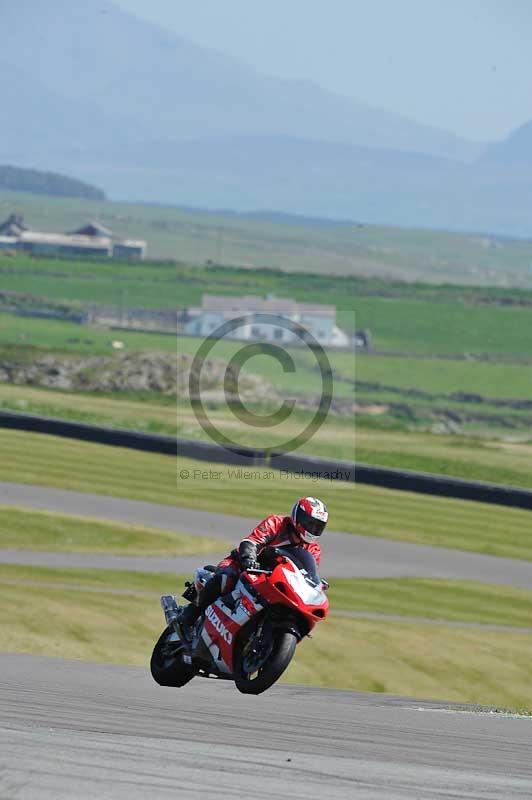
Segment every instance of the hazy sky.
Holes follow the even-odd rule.
[[[267,0],[115,0],[123,7],[201,44],[233,55],[262,72],[287,77],[307,77],[332,90],[405,115],[422,122],[451,130],[465,137],[481,140],[500,139],[516,126],[532,118],[532,0]]]

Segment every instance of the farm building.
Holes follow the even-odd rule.
[[[18,237],[23,232],[27,230],[22,216],[18,215],[12,214],[2,223],[0,223],[0,236],[5,237]]]
[[[0,223],[0,250],[7,250],[12,251],[18,249],[19,236],[28,229],[24,226],[23,217],[16,215],[11,215],[2,223]]]
[[[95,238],[111,239],[113,234],[111,230],[98,223],[90,222],[80,228],[68,233],[68,235],[75,236],[83,236]]]
[[[48,255],[59,254],[79,256],[87,255],[109,257],[112,250],[112,244],[110,239],[95,239],[85,236],[24,231],[18,239],[18,249],[37,255]]]
[[[125,258],[135,260],[142,260],[146,257],[147,245],[145,241],[127,240],[123,241],[114,239],[112,232],[98,223],[91,222],[76,230],[63,234],[28,230],[22,217],[17,215],[11,215],[4,223],[0,224],[0,249],[20,250],[37,255],[55,255],[88,256]]]
[[[187,309],[184,330],[186,334],[196,336],[209,336],[226,322],[242,318],[242,323],[226,337],[246,341],[271,341],[280,344],[298,343],[300,337],[288,327],[283,326],[283,321],[294,322],[313,336],[320,344],[339,347],[349,347],[352,339],[336,325],[336,310],[334,306],[309,303],[302,303],[286,298],[250,296],[234,297],[210,295],[203,295],[201,307]],[[279,324],[275,324],[275,317],[279,318]],[[266,321],[264,315],[271,319]]]
[[[0,235],[0,250],[13,250],[17,248],[17,244],[18,240],[17,237],[8,236]]]
[[[147,243],[142,240],[125,240],[123,241],[113,243],[113,256],[116,258],[122,258],[140,260],[145,260],[147,249]]]

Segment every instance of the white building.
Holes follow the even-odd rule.
[[[134,240],[129,239],[119,242],[114,242],[113,247],[113,258],[122,258],[136,260],[145,260],[147,251],[147,243],[143,240]]]
[[[243,320],[225,337],[243,341],[268,341],[283,344],[296,344],[301,342],[301,337],[297,334],[303,329],[311,334],[320,344],[341,347],[350,346],[350,337],[336,326],[336,310],[335,306],[310,303],[302,303],[289,299],[270,296],[262,297],[249,295],[239,297],[203,295],[201,307],[187,309],[184,331],[187,335],[205,337],[213,334],[225,323],[238,319]],[[294,330],[289,324],[294,323]]]
[[[23,231],[18,239],[17,249],[35,254],[52,255],[56,254],[78,256],[90,255],[104,257],[111,257],[112,248],[111,239],[99,237],[98,238],[82,235],[49,233],[29,231]]]
[[[23,218],[19,215],[12,214],[5,222],[0,224],[0,249],[21,250],[37,255],[58,255],[109,257],[124,258],[132,260],[144,260],[147,252],[147,243],[142,240],[114,240],[112,232],[97,222],[90,222],[82,227],[64,234],[34,231],[30,230],[25,226]]]
[[[6,236],[0,235],[0,250],[9,250],[11,251],[16,249],[18,242],[18,238],[13,236]]]

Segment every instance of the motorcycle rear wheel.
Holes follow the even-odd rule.
[[[155,646],[151,657],[150,666],[152,676],[158,685],[178,688],[187,684],[194,676],[194,672],[191,667],[184,664],[182,658],[178,643],[171,643],[167,641],[169,636],[174,630],[167,627],[161,635]],[[178,645],[177,647],[172,647],[174,644]]]
[[[297,643],[297,638],[292,632],[277,630],[272,632],[272,640],[269,646],[269,650],[262,663],[258,664],[256,671],[251,671],[245,652],[245,648],[239,650],[236,656],[234,666],[234,679],[236,687],[241,693],[257,695],[267,690],[279,679],[290,663],[294,655]]]

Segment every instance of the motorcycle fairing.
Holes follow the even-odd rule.
[[[247,590],[240,579],[234,589],[229,596],[232,600],[231,606],[226,604],[223,597],[219,599],[206,609],[204,626],[200,636],[203,642],[209,651],[215,664],[220,671],[227,674],[233,674],[233,656],[235,639],[242,626],[246,624],[250,618],[264,608]]]
[[[268,604],[274,605],[279,603],[291,607],[304,617],[308,625],[309,631],[315,626],[317,619],[322,620],[328,615],[329,605],[327,597],[321,589],[308,584],[300,571],[291,560],[286,559],[284,563],[278,564],[267,579],[263,574],[255,575],[251,573],[248,577],[252,583],[254,590],[266,600]]]
[[[328,602],[326,596],[322,590],[316,586],[313,586],[307,582],[300,571],[295,571],[283,566],[281,569],[288,583],[295,592],[307,605],[318,606],[323,606]]]

